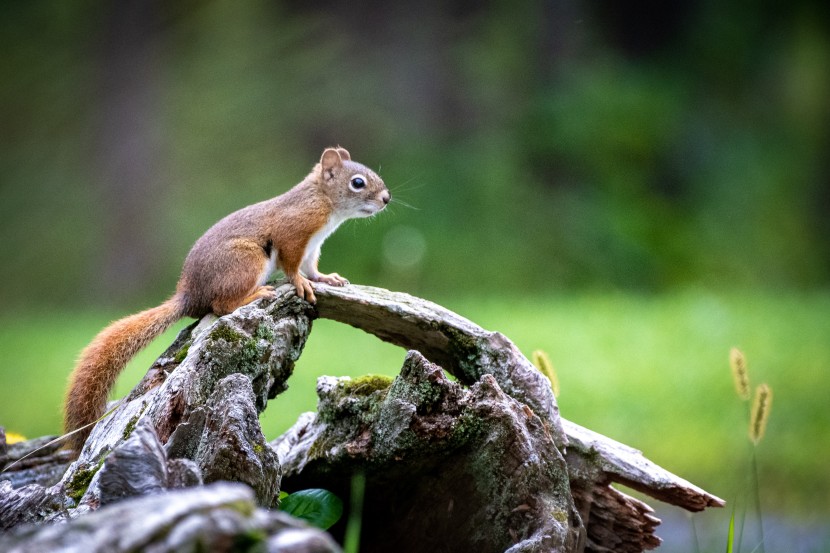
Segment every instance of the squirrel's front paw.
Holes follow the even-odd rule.
[[[292,279],[298,296],[304,299],[310,303],[315,304],[316,300],[311,283],[309,280],[299,275],[296,279]]]
[[[315,281],[320,282],[334,286],[344,286],[350,282],[336,273],[332,273],[327,275],[323,274],[316,275]]]

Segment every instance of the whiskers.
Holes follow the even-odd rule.
[[[401,199],[400,198],[401,193],[416,190],[426,185],[424,182],[416,183],[414,187],[410,185],[419,177],[412,177],[394,187],[389,188],[392,195],[390,206],[393,204],[398,205],[415,210],[420,210],[420,208],[413,205],[408,202]]]
[[[420,208],[414,206],[402,200],[398,199],[394,196],[393,196],[390,202],[390,204],[400,205],[407,208],[415,210],[420,210]]]
[[[413,186],[408,186],[419,177],[412,177],[390,189],[391,192],[396,192],[416,190],[426,185],[426,183],[422,182]]]

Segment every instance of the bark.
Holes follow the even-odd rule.
[[[254,550],[272,553],[327,553],[340,551],[339,547],[323,532],[316,530],[285,514],[257,507],[253,492],[242,484],[218,483],[207,486],[132,498],[63,524],[24,528],[9,535],[0,537],[0,549],[9,553],[40,553],[44,551],[72,553],[106,553],[126,551],[144,551],[153,553],[191,551],[229,552]]]
[[[271,445],[280,453],[287,486],[294,490],[317,485],[345,493],[352,474],[362,471],[366,476],[366,495],[361,552],[474,551],[483,553],[508,551],[578,551],[584,532],[568,486],[567,467],[552,438],[548,425],[525,405],[504,393],[492,375],[486,374],[469,389],[448,379],[441,368],[414,351],[409,352],[399,375],[392,381],[376,377],[358,379],[323,377],[318,382],[318,414],[307,417]]]
[[[526,404],[550,424],[552,435],[559,446],[565,443],[557,405],[548,381],[516,347],[509,339],[500,333],[487,331],[470,321],[434,303],[405,294],[367,286],[351,286],[342,288],[322,286],[317,288],[319,316],[348,324],[408,350],[417,350],[430,361],[440,366],[464,384],[471,385],[478,381],[483,374],[491,374],[507,394]]]
[[[720,505],[724,502],[648,461],[637,451],[562,419],[547,381],[505,336],[484,329],[435,304],[408,295],[362,286],[316,286],[316,308],[297,298],[290,286],[281,286],[274,301],[258,301],[220,319],[208,318],[185,329],[135,388],[93,430],[78,458],[67,467],[66,454],[52,446],[22,461],[0,476],[0,527],[7,529],[25,524],[72,520],[68,533],[95,550],[126,551],[106,536],[129,511],[135,519],[165,517],[139,537],[165,551],[180,532],[207,540],[225,540],[254,532],[270,547],[278,540],[265,513],[243,520],[227,512],[219,495],[191,512],[172,507],[222,488],[209,483],[229,480],[247,485],[251,513],[275,506],[282,482],[292,487],[327,487],[345,498],[352,473],[366,474],[363,550],[442,551],[642,551],[660,544],[653,531],[659,522],[646,504],[610,487],[615,481],[691,511]],[[258,415],[285,386],[317,315],[347,323],[411,350],[395,381],[374,376],[355,380],[322,377],[318,383],[319,413],[304,415],[287,434],[268,445],[259,426]],[[36,529],[15,529],[12,536],[27,535],[35,543],[64,543],[52,524]],[[0,462],[19,460],[37,444],[6,446],[1,439]],[[216,533],[227,516],[230,535]],[[305,542],[312,551],[317,540],[311,536]]]

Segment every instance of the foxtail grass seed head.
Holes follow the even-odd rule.
[[[733,347],[730,352],[730,365],[733,377],[736,392],[740,399],[745,401],[750,399],[750,387],[746,360],[744,354],[737,348]]]
[[[542,350],[535,350],[532,354],[532,361],[542,374],[546,376],[548,379],[555,397],[558,397],[560,392],[560,387],[557,374],[546,352]]]
[[[751,412],[749,434],[750,440],[756,445],[760,442],[764,435],[771,408],[772,398],[772,392],[770,387],[765,382],[756,388]]]

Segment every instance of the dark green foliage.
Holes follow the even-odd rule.
[[[421,22],[404,11],[335,4],[323,9],[261,1],[197,3],[132,22],[138,43],[125,53],[108,43],[117,15],[99,0],[81,2],[5,3],[0,10],[0,46],[4,46],[0,114],[6,139],[0,145],[0,235],[0,294],[4,306],[37,301],[68,304],[152,302],[171,292],[187,249],[209,225],[233,210],[284,191],[305,175],[325,145],[341,143],[358,159],[380,169],[395,197],[418,209],[395,205],[371,225],[352,224],[326,242],[321,269],[340,271],[353,280],[419,292],[479,291],[488,293],[530,281],[542,288],[609,286],[652,291],[691,283],[804,287],[826,285],[830,276],[830,192],[825,154],[830,148],[829,80],[830,42],[819,2],[796,1],[783,10],[763,5],[747,11],[713,0],[685,4],[680,16],[596,3],[489,3],[470,12],[434,2],[420,8]],[[132,89],[143,119],[116,101],[126,66]],[[135,144],[123,159],[113,144]]]

